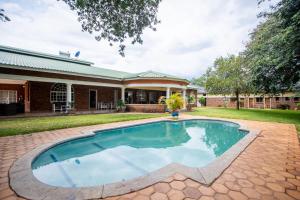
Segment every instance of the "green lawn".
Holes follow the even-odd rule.
[[[35,132],[51,130],[75,127],[91,125],[108,123],[115,122],[135,120],[148,118],[152,118],[156,117],[167,116],[164,114],[134,114],[118,113],[113,114],[92,114],[88,115],[66,116],[44,117],[21,118],[0,120],[0,137],[3,136],[15,135],[22,134],[26,134]]]
[[[258,121],[266,121],[275,122],[286,123],[295,124],[299,134],[300,130],[300,111],[288,110],[274,110],[252,109],[243,109],[239,110],[228,108],[214,108],[205,107],[201,108],[196,108],[194,112],[189,113],[189,114],[194,115],[206,116],[211,117],[230,118],[235,119],[242,119]]]

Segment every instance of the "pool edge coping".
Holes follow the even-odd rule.
[[[248,131],[247,135],[237,142],[220,156],[206,166],[198,168],[190,167],[176,163],[172,163],[150,173],[145,176],[141,176],[130,180],[91,187],[67,188],[48,185],[40,181],[33,175],[31,165],[38,155],[56,145],[72,140],[92,136],[96,134],[95,131],[102,131],[127,127],[165,121],[174,122],[174,120],[167,118],[160,118],[148,119],[147,122],[136,121],[126,122],[123,125],[109,124],[113,127],[92,128],[86,131],[82,131],[80,135],[73,136],[42,145],[26,153],[12,164],[9,170],[9,180],[10,186],[19,196],[31,199],[66,199],[71,197],[77,199],[89,199],[110,197],[124,194],[139,190],[159,182],[165,182],[164,180],[177,173],[181,174],[202,184],[209,185],[217,179],[246,148],[259,134],[262,130],[250,129],[244,125],[244,123],[233,120],[214,118],[206,118],[194,116],[190,116],[187,118],[176,120],[179,121],[184,121],[196,119],[203,120],[218,121],[234,123],[239,125],[239,130]]]

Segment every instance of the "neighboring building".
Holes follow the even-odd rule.
[[[267,96],[256,95],[244,96],[240,96],[240,107],[243,108],[249,108],[270,109],[296,109],[297,107],[297,103],[300,103],[300,96],[298,96],[293,93],[288,93],[278,96],[271,96],[265,95]],[[236,107],[236,98],[233,96],[226,96],[226,97],[214,95],[206,95],[206,106],[211,107],[224,107],[225,105],[228,107]]]
[[[176,92],[180,92],[185,96],[194,94],[197,95],[196,89],[189,87],[189,81],[182,78],[158,72],[150,71],[139,73],[131,73],[95,67],[92,62],[71,58],[69,54],[61,52],[59,56],[4,46],[0,46],[0,114],[12,114],[16,112],[43,112],[62,111],[66,107],[73,107],[75,111],[87,111],[110,110],[115,108],[118,100],[121,99],[126,103],[129,111],[148,112],[164,112],[165,106],[157,104],[160,96],[165,96],[168,98],[171,93]]]

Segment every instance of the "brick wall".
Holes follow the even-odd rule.
[[[31,82],[29,83],[30,87],[30,108],[31,112],[48,112],[52,110],[52,106],[50,102],[50,93],[51,87],[53,84],[54,83],[38,82]]]
[[[97,97],[98,102],[103,102],[107,103],[112,102],[114,103],[114,90],[117,89],[118,91],[118,98],[120,98],[120,94],[121,92],[119,88],[101,87],[93,86],[77,85],[73,85],[75,101],[75,109],[79,111],[88,110],[89,110],[89,90],[92,89],[97,90]],[[54,83],[36,82],[30,82],[30,105],[31,111],[36,112],[51,112],[52,110],[52,105],[50,101],[50,91],[53,84]]]
[[[153,104],[127,104],[126,106],[126,110],[132,112],[138,112],[155,113],[161,113],[165,112],[166,106],[167,105]]]
[[[272,109],[276,109],[277,108],[281,105],[285,105],[286,104],[290,106],[290,109],[296,109],[297,106],[295,105],[300,101],[295,101],[293,97],[289,97],[291,98],[288,100],[285,99],[285,97],[278,97],[280,98],[276,100],[275,96],[271,98],[271,104],[270,101],[270,97],[266,97],[265,100],[265,104],[264,106],[264,102],[257,102],[256,97],[250,97],[249,100],[247,96],[245,99],[244,97],[244,101],[241,101],[240,106],[241,107],[248,108],[248,101],[249,101],[249,107],[249,108],[253,108],[262,109],[265,107],[266,109],[270,109],[270,104]],[[209,97],[207,98],[206,99],[206,106],[211,107],[222,107],[224,106],[223,97]],[[236,107],[236,101],[229,100],[227,106],[232,108]]]

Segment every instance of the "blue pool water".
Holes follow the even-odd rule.
[[[97,132],[95,136],[72,140],[55,146],[39,155],[32,163],[32,168],[34,176],[40,181],[53,186],[72,187],[85,187],[117,182],[138,177],[163,167],[173,162],[182,164],[191,167],[200,167],[206,165],[222,154],[234,144],[246,135],[246,132],[238,130],[239,125],[233,123],[227,122],[204,120],[186,120],[188,121],[170,122],[158,122],[147,124]]]

